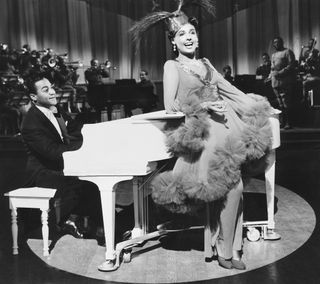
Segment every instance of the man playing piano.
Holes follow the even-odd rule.
[[[26,168],[26,186],[35,186],[53,188],[57,190],[55,196],[64,200],[71,195],[76,197],[77,203],[74,208],[69,208],[69,215],[61,224],[63,233],[68,233],[77,238],[83,238],[83,232],[77,227],[81,224],[79,216],[90,216],[92,223],[98,226],[102,224],[100,194],[98,188],[92,183],[80,180],[76,177],[64,176],[63,172],[64,164],[62,153],[68,151],[79,149],[82,144],[82,137],[81,132],[82,124],[59,112],[57,106],[56,94],[49,80],[39,75],[35,75],[28,79],[29,95],[32,102],[32,106],[23,120],[21,132],[24,141],[28,151],[28,158]]]

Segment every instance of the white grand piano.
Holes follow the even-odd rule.
[[[65,165],[64,174],[78,177],[95,183],[99,188],[101,196],[106,245],[105,260],[97,269],[104,271],[111,271],[116,269],[121,265],[119,261],[121,250],[131,244],[159,236],[162,232],[147,233],[147,207],[145,203],[144,182],[143,177],[147,176],[156,170],[157,161],[170,158],[165,143],[165,135],[162,128],[168,120],[176,120],[183,119],[183,113],[167,114],[163,111],[159,111],[123,119],[95,124],[84,125],[82,132],[83,136],[83,145],[79,150],[63,153]],[[120,243],[115,247],[115,193],[118,183],[125,180],[133,180],[133,190],[135,226],[132,231],[132,236],[131,240]],[[266,185],[268,209],[268,227],[271,234],[274,229],[274,214],[273,210],[274,198],[274,178],[275,150],[273,150],[270,157],[270,165],[266,173]],[[280,145],[279,123],[277,118],[271,118],[274,134],[274,149]]]

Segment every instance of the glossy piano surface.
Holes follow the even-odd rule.
[[[165,110],[129,117],[128,118],[94,124],[87,124],[83,126],[82,133],[84,138],[82,147],[78,151],[66,152],[63,155],[65,164],[64,175],[84,176],[97,175],[144,175],[152,169],[147,168],[151,166],[150,162],[170,158],[165,142],[164,126],[170,119],[170,121],[183,119],[183,114],[179,113],[175,114],[166,114]]]

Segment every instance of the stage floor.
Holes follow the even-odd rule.
[[[96,267],[104,261],[104,248],[97,245],[96,240],[90,239],[86,240],[76,239],[68,235],[61,237],[55,245],[49,258],[43,258],[42,253],[42,243],[40,239],[30,238],[27,241],[29,247],[41,260],[53,267],[75,274],[91,278],[117,282],[138,283],[164,283],[189,282],[213,279],[247,272],[267,265],[282,259],[295,251],[305,243],[313,232],[316,222],[315,214],[310,205],[297,194],[277,184],[276,189],[277,212],[275,216],[276,224],[276,231],[283,237],[277,241],[264,241],[250,242],[245,237],[243,259],[247,266],[247,270],[243,271],[235,270],[227,270],[220,267],[216,261],[208,263],[204,262],[203,247],[203,230],[195,230],[182,233],[172,234],[159,242],[158,240],[147,243],[144,247],[134,251],[132,261],[128,263],[123,263],[117,271],[111,272],[99,272]],[[263,198],[265,190],[263,180],[252,179],[245,189],[246,194],[256,194]]]

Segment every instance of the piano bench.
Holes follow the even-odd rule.
[[[11,210],[12,231],[13,243],[13,254],[16,255],[18,254],[18,226],[17,222],[18,212],[17,208],[27,208],[40,209],[42,213],[41,216],[42,227],[43,249],[43,256],[48,256],[49,254],[48,242],[49,236],[48,218],[49,206],[49,202],[51,198],[55,195],[56,189],[37,187],[31,187],[27,188],[21,188],[8,192],[3,195],[9,197],[9,206]]]

